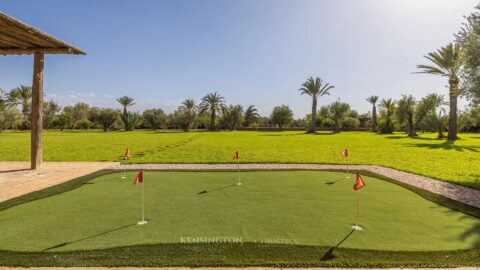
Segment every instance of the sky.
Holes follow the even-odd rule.
[[[0,0],[0,10],[84,50],[88,55],[46,55],[45,60],[44,88],[46,100],[54,99],[64,107],[83,100],[93,106],[121,108],[114,98],[125,95],[133,97],[137,103],[131,110],[142,111],[147,108],[160,108],[171,113],[185,98],[193,98],[199,101],[206,93],[218,91],[225,98],[228,104],[255,105],[262,115],[268,115],[274,106],[288,103],[296,118],[303,118],[311,109],[311,98],[299,94],[298,90],[308,77],[317,76],[334,86],[330,96],[320,97],[319,106],[338,100],[350,103],[353,108],[363,114],[371,109],[365,98],[371,95],[398,98],[403,94],[412,94],[418,98],[433,92],[448,94],[446,79],[424,74],[414,74],[417,64],[427,63],[423,56],[454,40],[453,34],[459,30],[466,15],[473,11],[477,1],[463,0],[227,0],[100,0]],[[0,56],[0,89],[9,90],[22,84],[31,86],[33,65],[31,56]]]

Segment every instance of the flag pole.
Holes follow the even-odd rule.
[[[358,226],[359,209],[359,196],[357,191],[356,194],[357,192],[356,197],[356,218],[355,225]]]
[[[347,149],[349,148],[345,148],[347,152],[345,153],[347,153],[346,158],[346,170],[347,176],[344,178],[348,178],[347,179],[351,177],[349,175],[348,177],[349,171],[349,156],[350,154]]]
[[[347,155],[346,159],[347,165],[347,175],[349,172],[349,160],[348,162],[349,159]]]
[[[242,185],[240,177],[240,172],[239,159],[237,159],[237,169],[238,181],[237,185]]]
[[[125,156],[124,159],[124,164],[123,168],[124,166],[123,173],[123,177],[122,175],[121,179],[126,179],[126,168],[128,159],[129,158]]]
[[[142,219],[139,223],[138,221],[138,225],[144,225],[148,223],[149,222],[145,220],[144,203],[144,187],[145,181],[144,181],[141,183],[142,187]]]
[[[355,225],[351,227],[355,230],[359,230],[358,231],[362,230],[362,228],[363,227],[359,226],[359,221],[358,223],[359,217],[359,196],[358,191],[359,190],[355,191],[356,195],[356,210]]]

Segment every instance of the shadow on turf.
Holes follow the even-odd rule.
[[[465,150],[478,153],[479,152],[478,147],[465,146],[455,145],[455,141],[449,140],[448,140],[438,144],[432,144],[416,143],[412,143],[406,144],[407,146],[412,147],[416,147],[432,149],[436,149],[453,150],[457,151],[462,152]]]
[[[209,190],[204,190],[198,193],[197,194],[197,195],[201,195],[217,191],[226,189],[237,186],[236,184],[230,184],[232,185],[228,185],[224,186]]]
[[[115,177],[111,177],[113,178],[109,178],[102,180],[92,182],[88,182],[82,183],[82,185],[86,185],[95,184],[108,181],[120,179],[122,180],[126,180],[124,179],[119,178]]]
[[[86,237],[84,238],[69,242],[67,242],[50,247],[42,250],[42,252],[47,251],[58,248],[62,247],[79,242],[90,239],[107,234],[113,232],[117,231],[130,227],[137,225],[136,223],[132,224],[131,224],[114,229],[100,233]]]
[[[343,177],[336,180],[325,183],[328,185],[332,185],[336,183],[345,179],[349,179],[347,177]]]
[[[329,249],[321,258],[320,260],[323,261],[327,261],[335,258],[335,254],[334,256],[333,253],[335,250],[337,248],[353,234],[356,230],[354,229],[352,229],[347,235],[334,246]]]

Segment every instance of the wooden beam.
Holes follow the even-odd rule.
[[[8,55],[15,54],[19,55],[24,54],[33,54],[37,53],[50,54],[83,54],[85,53],[80,53],[71,48],[0,48],[0,55]]]
[[[29,33],[27,32],[12,31],[12,29],[10,29],[10,27],[3,25],[3,27],[0,27],[0,33],[12,37],[14,37],[23,41],[32,42],[33,42],[38,45],[35,47],[45,47],[54,46],[57,44],[53,44],[47,40],[39,38],[33,35],[29,35]],[[2,26],[1,22],[0,26]]]
[[[37,47],[34,43],[26,42],[20,40],[14,37],[11,37],[2,33],[0,33],[0,42],[5,43],[10,45],[8,46],[23,47],[33,47],[31,46]]]
[[[8,29],[15,33],[21,33],[29,36],[33,36],[40,39],[47,41],[51,44],[56,44],[50,47],[56,47],[60,48],[64,47],[69,48],[74,52],[67,52],[73,54],[87,54],[79,49],[63,41],[33,27],[20,21],[1,12],[0,13],[0,24],[3,28]]]
[[[43,117],[43,81],[44,59],[44,54],[37,51],[34,55],[33,80],[32,87],[32,100],[31,123],[31,169],[35,169],[39,168],[42,162],[42,139]]]

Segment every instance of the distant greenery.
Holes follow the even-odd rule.
[[[460,84],[461,94],[466,96],[474,105],[480,105],[480,54],[478,53],[480,50],[480,43],[477,41],[480,40],[480,4],[478,4],[472,13],[465,17],[465,21],[460,30],[456,35],[456,41],[462,48],[463,53],[462,53],[461,57],[463,61],[463,67],[460,73]]]
[[[202,101],[199,106],[199,109],[201,113],[209,113],[210,115],[210,122],[209,127],[208,125],[209,130],[216,130],[216,123],[218,114],[222,111],[222,109],[225,105],[224,100],[225,102],[225,98],[220,95],[219,93],[215,92],[214,93],[210,93],[206,95],[202,98]]]
[[[270,117],[273,124],[274,124],[280,129],[288,124],[293,121],[293,112],[289,107],[288,105],[280,105],[282,106],[278,106],[274,107]]]
[[[445,77],[448,79],[449,89],[449,112],[448,139],[453,140],[457,139],[457,104],[458,98],[461,94],[459,74],[463,64],[462,53],[462,47],[458,44],[450,43],[434,52],[429,53],[425,58],[429,60],[433,65],[428,64],[418,65],[417,66],[421,71],[418,73],[425,73]]]
[[[376,104],[379,98],[379,97],[374,95],[369,97],[366,100],[372,105],[371,118],[371,126],[373,131],[377,131],[377,111]]]
[[[478,170],[480,163],[478,156],[480,152],[480,136],[476,134],[460,134],[460,140],[454,141],[439,140],[436,133],[418,134],[418,137],[409,138],[403,132],[386,135],[364,132],[346,132],[334,134],[330,132],[320,132],[316,135],[305,134],[301,131],[267,132],[242,131],[230,132],[211,132],[193,131],[186,133],[177,130],[157,131],[112,132],[104,133],[99,130],[85,131],[44,131],[44,160],[49,161],[119,161],[125,148],[130,148],[133,156],[129,161],[135,163],[230,163],[232,152],[238,149],[241,153],[241,162],[306,163],[342,164],[346,161],[340,157],[339,151],[347,146],[352,154],[348,161],[353,164],[372,164],[381,165],[432,177],[443,180],[480,188],[480,174]],[[28,161],[30,157],[29,146],[30,132],[5,132],[0,135],[1,152],[0,161]]]
[[[302,95],[306,94],[310,96],[312,100],[311,118],[309,126],[307,130],[308,133],[312,133],[316,131],[316,127],[317,121],[316,122],[317,112],[317,108],[318,98],[325,95],[330,95],[330,90],[334,88],[334,86],[328,84],[330,83],[323,84],[323,80],[318,77],[314,78],[310,77],[306,82],[302,84],[302,86],[299,90]]]

